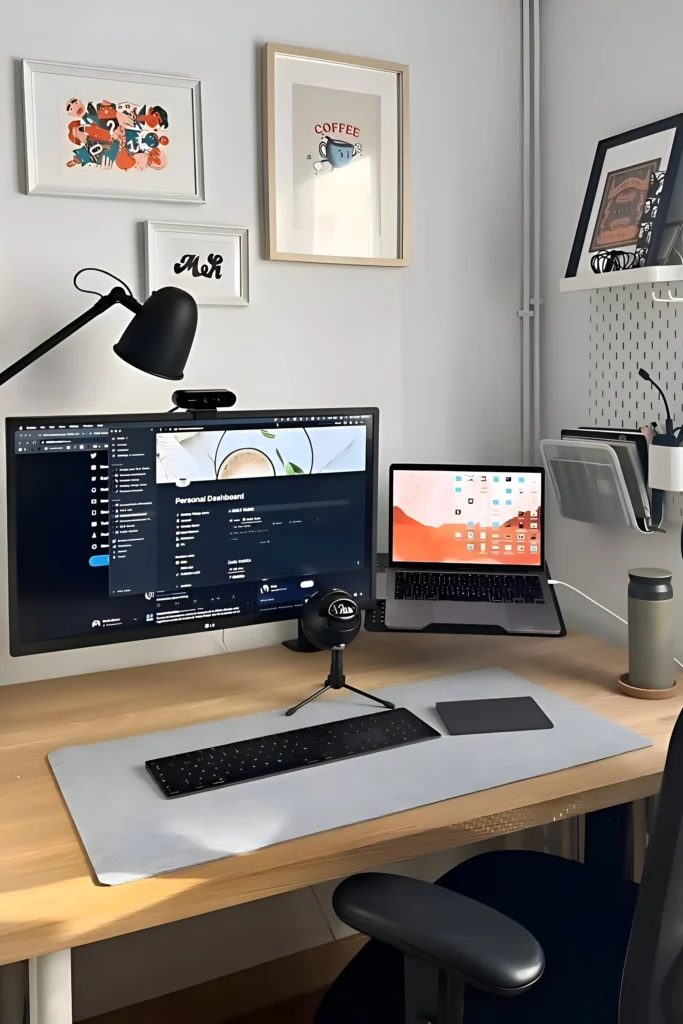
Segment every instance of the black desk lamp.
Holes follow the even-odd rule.
[[[74,277],[73,282],[77,290],[99,296],[98,301],[87,311],[0,373],[0,386],[108,309],[119,303],[135,314],[114,349],[117,355],[127,363],[149,374],[173,380],[181,380],[194,337],[197,324],[197,307],[192,295],[176,287],[166,287],[154,292],[143,304],[135,299],[129,287],[112,273],[94,268],[82,268]],[[76,280],[87,270],[97,270],[111,277],[122,285],[114,287],[107,295],[79,287]]]

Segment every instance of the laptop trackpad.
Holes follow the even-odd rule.
[[[431,621],[457,624],[462,625],[496,625],[507,626],[509,619],[509,615],[506,605],[501,602],[471,602],[441,601],[433,603]]]

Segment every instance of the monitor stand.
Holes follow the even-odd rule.
[[[297,653],[318,653],[321,649],[312,644],[306,637],[303,632],[301,622],[301,617],[298,620],[298,631],[297,638],[282,642],[282,646]]]
[[[347,689],[361,696],[377,703],[390,710],[396,709],[394,704],[374,695],[356,688],[346,683],[343,668],[343,654],[344,644],[331,648],[331,663],[330,672],[323,686],[317,691],[295,706],[291,707],[285,712],[285,716],[290,716],[309,703],[329,690]]]

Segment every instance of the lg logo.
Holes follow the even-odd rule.
[[[210,623],[205,623],[203,628],[208,629],[215,628],[216,625],[214,621]]]

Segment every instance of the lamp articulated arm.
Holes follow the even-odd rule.
[[[197,305],[193,297],[184,290],[171,286],[166,286],[152,293],[143,304],[137,301],[126,284],[114,274],[100,268],[87,267],[78,271],[72,282],[78,291],[98,295],[97,301],[84,313],[0,373],[1,386],[111,307],[120,303],[134,315],[113,349],[119,358],[131,366],[148,374],[170,380],[181,380],[197,328]],[[106,295],[78,286],[78,278],[87,271],[96,271],[114,279],[118,284]]]
[[[118,303],[122,304],[132,312],[137,313],[143,306],[122,288],[117,286],[112,289],[110,293],[101,297],[88,310],[52,336],[16,361],[0,373],[0,387],[4,384],[88,323],[107,310]]]

